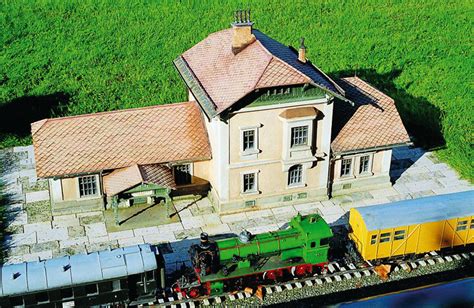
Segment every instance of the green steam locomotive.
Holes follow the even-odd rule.
[[[303,277],[324,269],[328,262],[329,240],[333,235],[329,226],[322,217],[316,214],[302,216],[298,214],[289,223],[289,228],[284,230],[254,235],[244,230],[239,236],[215,241],[210,241],[207,234],[202,233],[200,244],[192,245],[190,249],[190,254],[192,262],[192,270],[181,277],[174,286],[174,290],[183,294],[183,296],[194,298],[204,295],[217,295],[229,290],[233,290],[246,286],[258,285],[267,282],[275,281],[285,276]]]

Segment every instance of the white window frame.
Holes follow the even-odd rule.
[[[187,165],[189,166],[189,170],[191,178],[191,182],[187,184],[179,184],[182,185],[188,185],[192,184],[192,181],[194,173],[193,167],[193,163],[180,163],[182,164],[178,164],[172,165],[172,170],[173,180],[176,181],[175,167],[184,166],[182,165]]]
[[[339,176],[339,177],[343,179],[348,178],[352,178],[354,175],[354,171],[353,173],[354,167],[354,161],[355,161],[354,157],[346,157],[342,156],[340,161]],[[349,170],[349,174],[342,174],[343,168],[343,161],[345,160],[350,160],[351,162]]]
[[[362,176],[372,176],[373,174],[372,170],[373,168],[373,160],[374,154],[373,152],[371,153],[367,153],[359,154],[356,156],[355,157],[355,163],[354,167],[355,169],[355,173],[357,177]],[[361,158],[367,156],[369,157],[368,166],[368,170],[363,172],[360,172],[360,170]]]
[[[99,178],[100,177],[96,174],[91,174],[93,175],[88,175],[78,176],[76,181],[77,185],[77,193],[78,199],[85,200],[83,199],[95,198],[101,195],[101,188]],[[85,177],[94,177],[95,179],[96,193],[94,194],[81,196],[80,178],[84,178]]]
[[[310,141],[309,142],[310,137],[309,132],[310,132],[309,125],[303,125],[299,126],[294,126],[290,128],[290,146],[292,149],[300,147],[306,147],[309,145]],[[306,129],[306,142],[302,144],[298,144],[294,145],[293,141],[294,139],[293,132],[295,129],[299,129],[302,128],[303,130]],[[299,137],[297,138],[301,138],[303,137]]]
[[[259,194],[259,190],[258,179],[259,170],[250,170],[248,171],[242,172],[240,173],[241,183],[240,187],[241,185],[240,191],[242,195],[250,195]],[[254,189],[250,191],[244,191],[244,179],[245,175],[249,175],[252,174],[254,175]]]
[[[243,158],[252,159],[256,159],[259,152],[259,129],[260,125],[254,125],[256,126],[251,126],[239,127],[240,131],[240,147],[239,145],[240,152],[240,156]],[[254,132],[254,146],[252,149],[248,149],[244,150],[244,132],[249,131],[250,131],[253,130]]]
[[[306,173],[306,169],[304,164],[295,164],[288,168],[288,170],[286,173],[286,182],[287,188],[291,188],[304,187],[305,185]],[[301,181],[298,183],[294,183],[290,184],[290,174],[291,168],[296,167],[296,166],[300,166],[301,168]]]

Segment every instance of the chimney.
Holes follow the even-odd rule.
[[[298,60],[303,63],[306,63],[307,59],[306,58],[306,48],[304,44],[304,40],[303,36],[300,40],[300,46],[298,52]]]
[[[231,25],[233,30],[232,39],[232,51],[234,55],[238,53],[244,49],[256,40],[255,36],[252,33],[252,27],[253,23],[250,19],[250,10],[237,10],[234,14],[234,21]]]

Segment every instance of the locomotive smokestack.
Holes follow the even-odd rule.
[[[209,245],[209,237],[207,233],[203,232],[202,232],[200,236],[200,246],[203,248],[207,248]]]

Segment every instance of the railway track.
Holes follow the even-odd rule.
[[[271,285],[263,285],[262,287],[265,295],[284,292],[289,290],[316,287],[326,285],[345,280],[360,279],[378,275],[375,270],[375,266],[367,264],[357,267],[352,263],[346,264],[340,264],[337,262],[332,262],[328,264],[328,269],[327,273],[304,278],[294,279],[289,281],[276,283]],[[242,300],[252,297],[252,295],[243,291],[237,292],[229,292],[216,296],[202,297],[198,299],[192,299],[184,298],[179,294],[171,294],[165,298],[161,298],[155,303],[150,304],[166,307],[198,307],[224,304],[224,302],[230,305],[237,300]],[[455,253],[442,256],[433,251],[426,255],[417,259],[409,261],[403,261],[392,265],[391,273],[402,271],[414,271],[420,268],[426,268],[441,264],[457,261],[474,259],[474,252]]]

